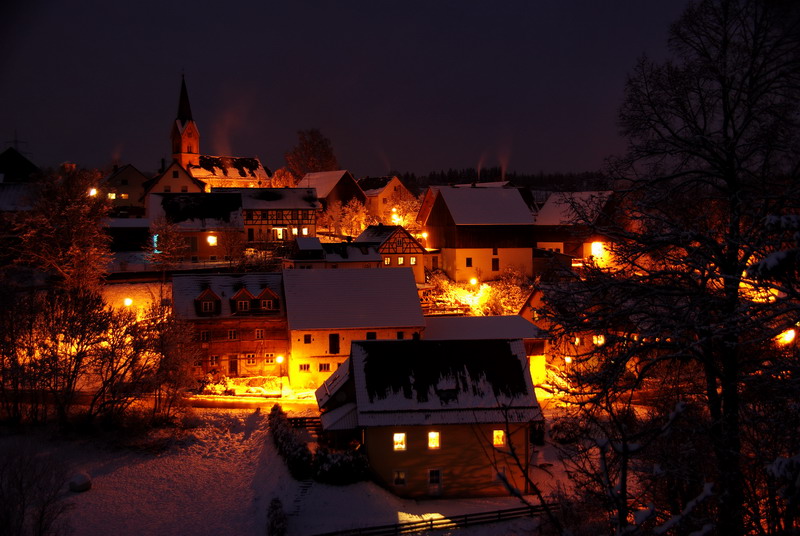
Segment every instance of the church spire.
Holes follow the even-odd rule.
[[[178,107],[178,111],[176,119],[184,123],[193,120],[185,81],[185,77],[183,74]]]

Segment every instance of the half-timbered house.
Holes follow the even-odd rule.
[[[380,224],[370,226],[366,229],[355,239],[354,244],[371,245],[377,247],[385,267],[410,267],[414,274],[415,282],[425,284],[424,257],[426,250],[408,231],[401,226],[389,226]]]

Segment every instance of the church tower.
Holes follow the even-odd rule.
[[[171,134],[172,150],[172,158],[187,170],[190,166],[199,166],[199,148],[200,140],[199,131],[195,122],[192,117],[188,94],[184,77],[182,75],[182,81],[177,116],[173,125]]]

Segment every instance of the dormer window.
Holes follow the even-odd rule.
[[[250,302],[247,300],[241,300],[237,301],[237,311],[241,312],[245,312],[250,310]]]
[[[261,302],[261,309],[264,310],[273,310],[274,308],[274,304],[273,300],[267,299],[262,299]]]
[[[215,309],[215,303],[212,301],[202,301],[201,304],[201,311],[204,313],[213,313]]]

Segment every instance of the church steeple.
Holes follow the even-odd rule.
[[[200,140],[199,131],[195,122],[192,116],[186,84],[184,75],[182,78],[179,100],[177,116],[173,124],[171,135],[173,159],[188,170],[190,166],[199,166],[199,148]]]

